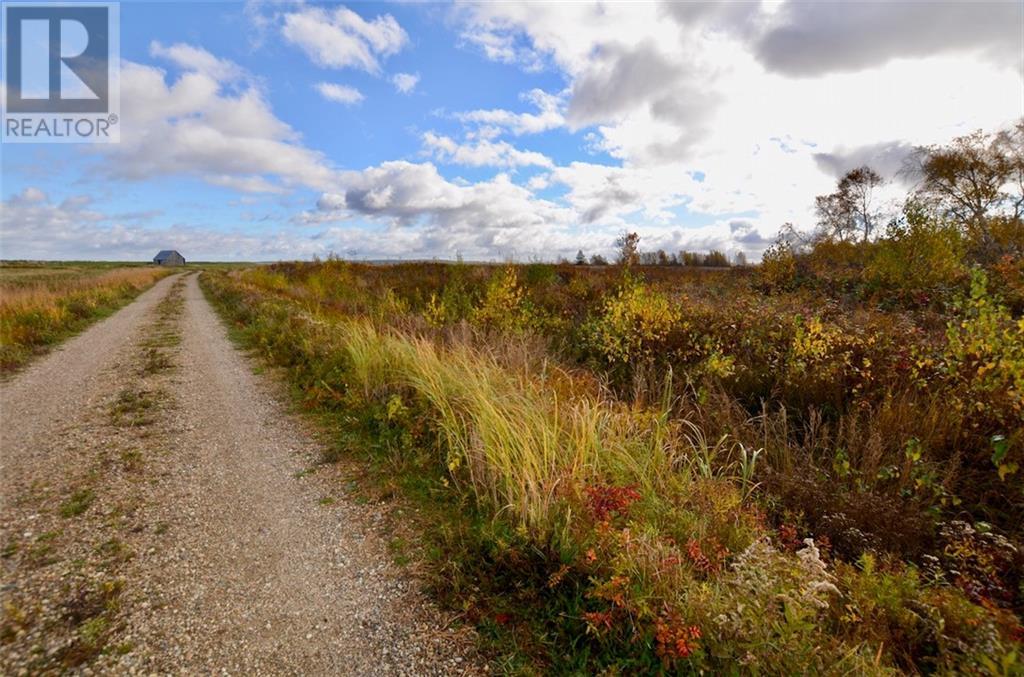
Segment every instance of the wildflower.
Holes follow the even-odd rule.
[[[824,609],[829,607],[827,599],[828,595],[839,595],[841,591],[833,584],[834,578],[827,570],[826,565],[820,558],[820,552],[812,538],[805,538],[804,542],[806,547],[796,552],[804,574],[806,582],[801,592],[801,601],[820,609]]]

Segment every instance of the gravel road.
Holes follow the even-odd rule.
[[[2,426],[4,619],[0,634],[0,673],[153,674],[481,674],[487,671],[470,630],[457,628],[423,596],[413,575],[392,563],[388,548],[389,507],[347,497],[342,468],[317,463],[323,450],[314,430],[287,410],[279,383],[254,373],[254,364],[229,343],[226,331],[198,287],[196,275],[164,280],[124,309],[0,386]]]
[[[110,368],[130,349],[140,330],[143,321],[170,289],[178,275],[160,280],[123,309],[58,347],[44,358],[32,364],[13,379],[0,382],[0,474],[5,502],[11,488],[40,463],[47,463],[46,453],[52,452],[52,442],[58,439],[65,430],[75,428],[90,405],[110,391],[114,376]]]

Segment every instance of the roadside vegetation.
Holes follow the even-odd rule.
[[[145,266],[127,266],[123,264],[4,262],[0,264],[0,373],[11,371],[23,365],[36,354],[76,333],[95,321],[112,313],[167,274],[168,270]]]
[[[813,239],[786,228],[758,267],[644,265],[638,237],[626,233],[617,265],[547,264],[493,266],[415,264],[375,267],[332,260],[206,273],[201,282],[244,342],[285,372],[300,400],[335,435],[339,452],[364,458],[382,496],[398,495],[418,506],[427,574],[438,597],[475,624],[506,670],[528,672],[758,672],[774,674],[916,672],[1018,674],[1023,670],[1024,464],[1024,207],[1021,129],[1012,137],[975,135],[919,152],[919,187],[886,219],[864,199],[877,182],[866,167],[846,175],[834,195],[818,198],[822,222]]]

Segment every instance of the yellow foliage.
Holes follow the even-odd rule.
[[[515,331],[524,329],[529,324],[530,314],[524,302],[525,290],[520,286],[515,268],[511,266],[507,266],[493,275],[488,283],[481,304],[473,311],[472,320],[482,326],[507,331]]]
[[[606,300],[602,314],[593,325],[593,341],[610,362],[622,362],[626,363],[651,357],[655,351],[663,346],[673,327],[681,318],[681,311],[668,297],[638,282],[628,282],[619,291]]]

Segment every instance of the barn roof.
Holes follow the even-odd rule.
[[[175,250],[161,250],[154,258],[154,260],[160,260],[168,258],[173,255],[177,254],[178,256],[182,256]]]

